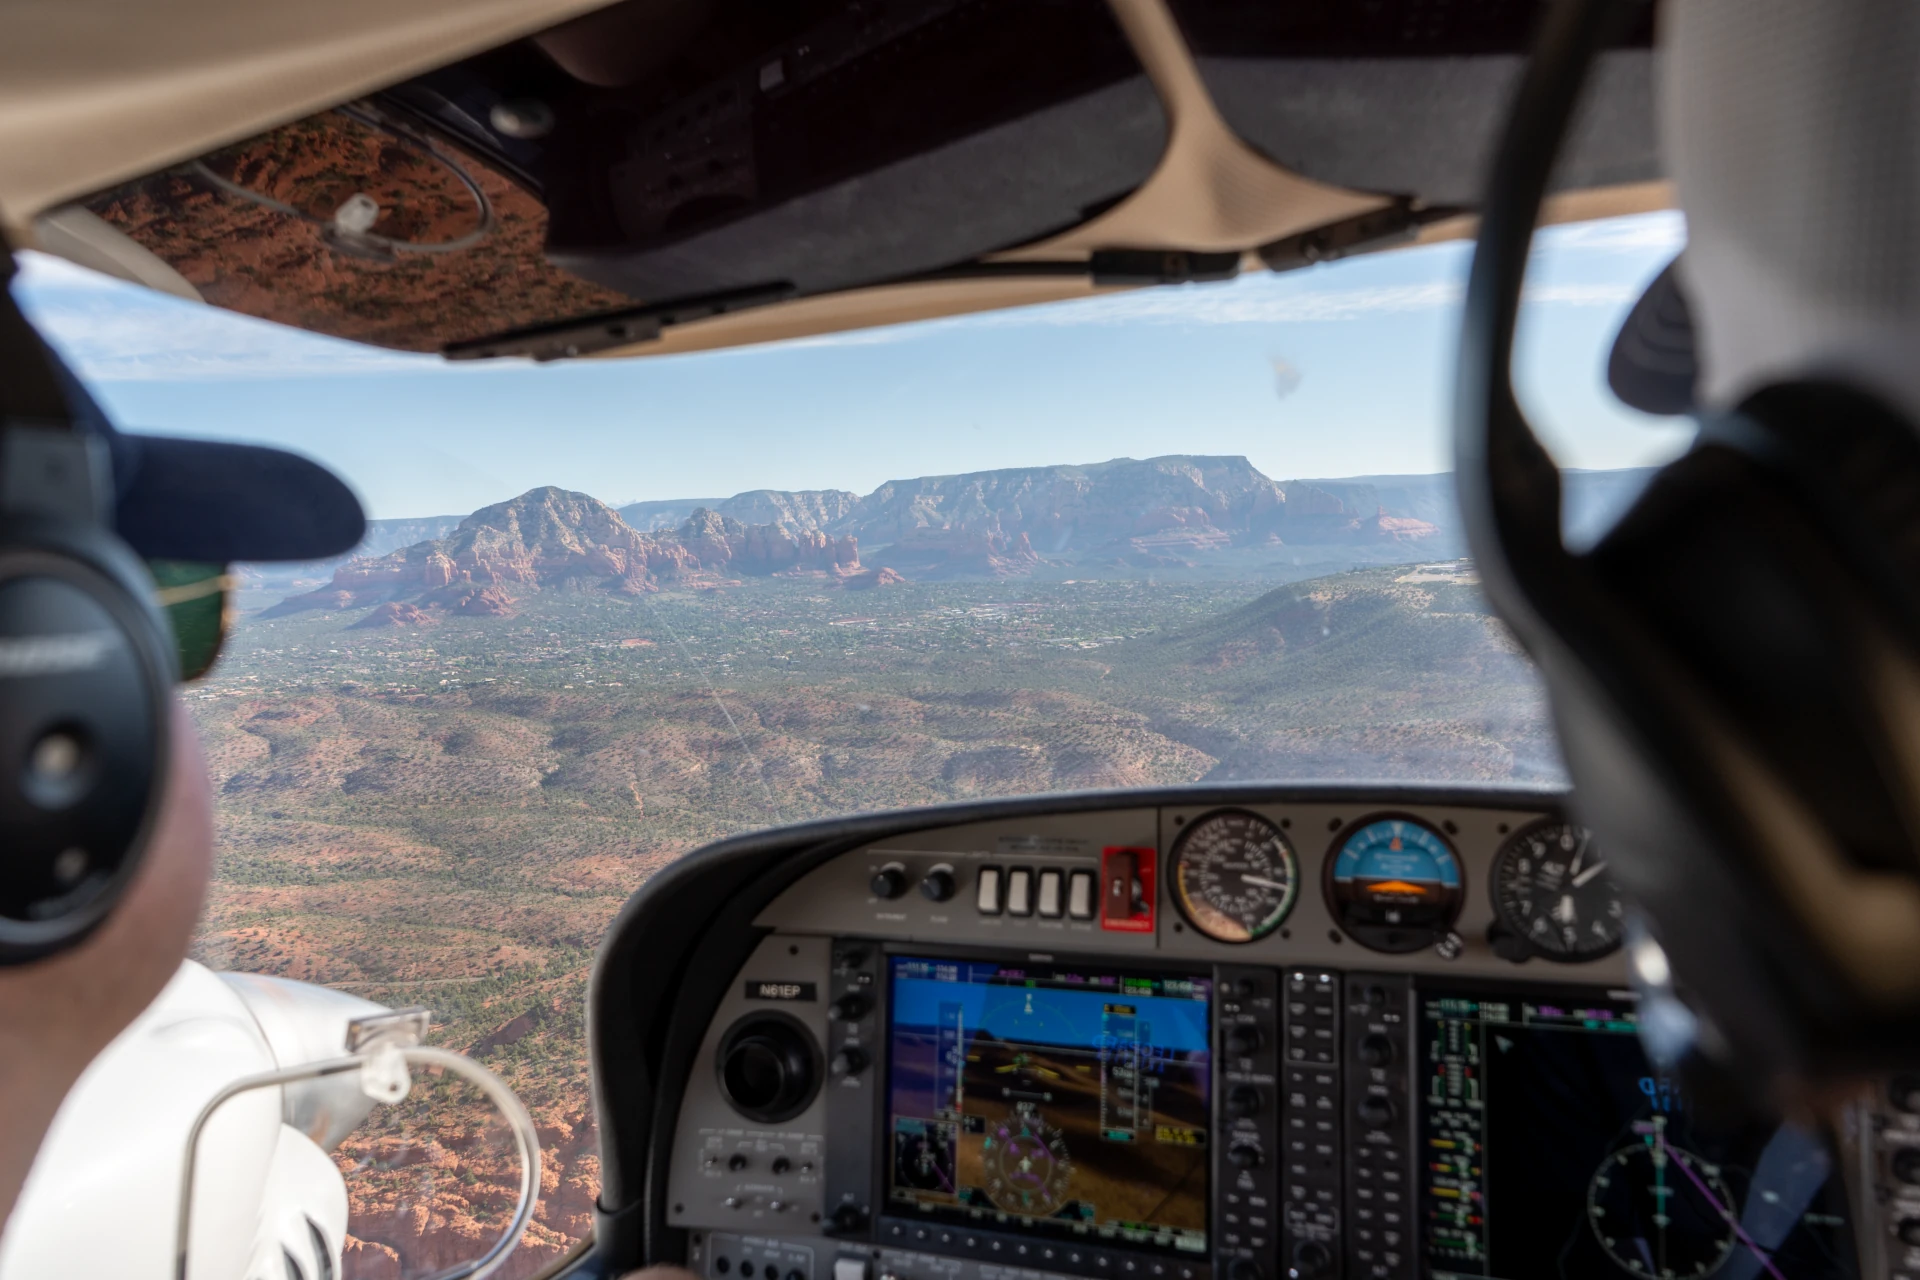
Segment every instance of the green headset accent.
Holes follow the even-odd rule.
[[[236,583],[227,565],[191,561],[147,560],[147,566],[156,586],[155,599],[169,625],[178,654],[180,677],[184,683],[205,676],[218,659],[231,626],[231,593]]]

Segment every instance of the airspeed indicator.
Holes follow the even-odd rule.
[[[1285,920],[1294,902],[1299,879],[1295,854],[1278,826],[1246,810],[1228,809],[1208,813],[1188,826],[1175,843],[1171,855],[1173,897],[1181,913],[1195,929],[1213,940],[1229,943],[1249,943],[1272,933]]]

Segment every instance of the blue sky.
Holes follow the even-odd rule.
[[[545,483],[584,491],[608,501],[723,496],[754,487],[870,489],[889,479],[925,474],[1178,453],[1243,454],[1276,479],[1446,470],[1450,363],[1469,246],[1447,244],[1226,283],[1177,287],[725,352],[615,362],[452,364],[332,341],[126,286],[32,254],[15,292],[124,428],[274,443],[318,457],[350,480],[375,518],[465,512]],[[1685,239],[1681,217],[1669,212],[1545,231],[1531,273],[1519,358],[1521,395],[1564,465],[1603,468],[1657,463],[1685,447],[1685,427],[1629,412],[1612,400],[1601,378],[1605,355],[1624,310]]]

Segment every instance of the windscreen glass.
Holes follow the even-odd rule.
[[[1635,1003],[1627,993],[1574,989],[1514,996],[1483,989],[1419,988],[1427,1086],[1419,1135],[1427,1260],[1435,1277],[1685,1278],[1712,1275],[1722,1280],[1856,1275],[1840,1174],[1826,1141],[1806,1128],[1718,1116],[1676,1078],[1650,1065],[1637,1038]]]
[[[893,957],[891,963],[888,1198],[890,1211],[908,1216],[1036,1233],[1068,1240],[1152,1247],[1199,1256],[1206,1255],[1211,981],[1204,978],[1092,972],[1038,965],[1018,968],[965,960]]]
[[[1246,780],[1554,785],[1564,779],[1537,676],[1483,598],[1452,499],[1448,374],[1469,247],[1456,242],[1312,268],[727,351],[632,361],[458,363],[321,339],[31,257],[16,292],[124,427],[279,444],[324,460],[357,488],[374,520],[361,547],[326,563],[236,565],[234,631],[210,676],[187,689],[219,803],[219,862],[195,954],[210,965],[321,982],[388,1005],[431,1007],[438,1041],[474,1053],[511,1080],[544,1128],[554,1176],[528,1257],[556,1257],[591,1227],[598,1166],[581,1010],[593,949],[625,898],[659,869],[705,843],[778,823],[1023,793]],[[1677,216],[1652,215],[1547,231],[1530,277],[1519,361],[1522,393],[1564,463],[1570,534],[1589,539],[1688,438],[1687,427],[1626,412],[1605,392],[1600,373],[1620,317],[1683,240]],[[407,235],[458,238],[471,212],[454,171],[373,130],[362,135],[367,162],[439,184]],[[352,193],[292,180],[332,170],[291,145],[283,152],[234,151],[213,171],[292,205],[324,212]],[[1169,1235],[1203,1227],[1088,1197],[1097,1224],[1153,1220]],[[502,308],[549,286],[494,275]],[[1076,1169],[1119,1145],[1071,1137]],[[270,272],[282,242],[248,235]],[[221,197],[237,217],[271,212]]]

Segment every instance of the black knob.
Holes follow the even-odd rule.
[[[777,1123],[798,1115],[812,1100],[818,1086],[818,1051],[811,1037],[799,1023],[783,1015],[752,1015],[735,1025],[723,1040],[719,1057],[720,1082],[731,1105],[744,1116],[763,1123]]]
[[[1386,989],[1381,984],[1370,984],[1363,990],[1363,1000],[1366,1006],[1372,1008],[1385,1008],[1388,998]]]
[[[1238,1085],[1230,1091],[1226,1100],[1226,1109],[1230,1117],[1239,1118],[1247,1118],[1258,1114],[1261,1110],[1262,1098],[1260,1091],[1256,1087],[1248,1085]]]
[[[1896,1228],[1896,1233],[1903,1243],[1913,1246],[1920,1246],[1920,1217],[1909,1217],[1901,1218]]]
[[[749,1162],[748,1157],[744,1154],[736,1152],[728,1158],[727,1166],[732,1171],[737,1172],[747,1169]]]
[[[1234,980],[1231,984],[1231,991],[1236,998],[1244,1000],[1252,998],[1258,994],[1258,984],[1254,978],[1244,976]],[[1253,1265],[1250,1260],[1240,1258],[1239,1262],[1248,1262]]]
[[[856,1075],[864,1069],[868,1061],[865,1052],[858,1048],[848,1046],[836,1053],[831,1063],[833,1074],[841,1076]]]
[[[1359,1056],[1366,1065],[1383,1068],[1394,1060],[1395,1048],[1393,1041],[1387,1036],[1377,1032],[1364,1035],[1358,1045]]]
[[[1263,1046],[1264,1038],[1258,1027],[1241,1025],[1233,1027],[1228,1034],[1228,1046],[1231,1053],[1240,1056],[1250,1055]]]
[[[1496,923],[1488,928],[1488,941],[1495,954],[1513,963],[1523,963],[1533,956],[1534,948],[1524,937]]]
[[[851,1022],[856,1021],[865,1016],[872,1006],[872,1000],[866,993],[858,991],[850,991],[838,998],[831,1006],[832,1016],[838,1020]]]
[[[771,1161],[770,1168],[771,1172],[776,1175],[782,1175],[790,1171],[792,1164],[790,1158],[783,1156],[778,1156]]]
[[[923,895],[934,903],[945,902],[954,896],[956,889],[956,880],[952,869],[944,867],[937,867],[928,873],[921,883],[920,888]]]
[[[1891,1160],[1891,1169],[1895,1177],[1903,1183],[1920,1185],[1920,1148],[1902,1148],[1894,1153]]]
[[[863,948],[855,947],[850,947],[839,953],[837,962],[840,968],[848,971],[859,970],[865,966],[867,959],[867,953]]]
[[[867,1213],[859,1207],[851,1204],[842,1204],[831,1214],[831,1226],[834,1231],[842,1233],[854,1233],[862,1230],[867,1225]]]
[[[1293,1252],[1293,1274],[1303,1278],[1318,1275],[1326,1271],[1332,1262],[1331,1251],[1321,1242],[1309,1240],[1298,1243]]]
[[[1398,1111],[1390,1099],[1374,1095],[1363,1098],[1358,1107],[1358,1113],[1364,1124],[1371,1128],[1378,1129],[1385,1128],[1393,1122]]]
[[[877,897],[889,900],[899,897],[904,893],[907,886],[905,867],[896,863],[887,865],[873,875],[869,883],[871,892]]]
[[[1920,1113],[1920,1075],[1905,1074],[1894,1077],[1889,1084],[1889,1092],[1890,1100],[1897,1109],[1909,1113]]]
[[[805,1276],[799,1269],[791,1269],[786,1274],[783,1280],[806,1280]]]
[[[1264,1280],[1264,1270],[1255,1260],[1247,1258],[1236,1258],[1228,1266],[1228,1280]]]
[[[1241,1143],[1230,1146],[1227,1160],[1237,1168],[1248,1169],[1260,1167],[1264,1162],[1264,1155],[1258,1147],[1249,1144]]]

